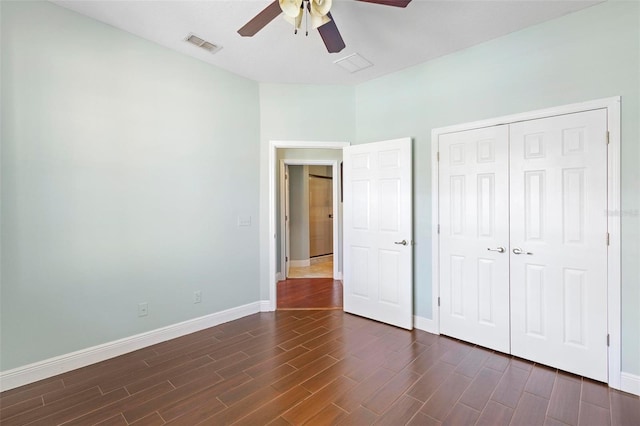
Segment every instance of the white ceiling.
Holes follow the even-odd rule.
[[[269,4],[273,0],[175,0],[169,1],[147,0],[50,0],[55,3],[177,51],[254,80],[262,82],[318,84],[356,84],[430,60],[562,15],[576,11],[604,1],[558,0],[547,1],[537,0],[413,0],[405,9],[349,0],[334,0],[331,12],[347,47],[340,53],[328,54],[317,31],[311,30],[306,38],[304,32],[293,35],[293,28],[279,17],[251,38],[241,37],[236,31]],[[351,74],[333,63],[337,60],[353,53],[358,53],[373,63],[372,67]],[[212,54],[183,41],[189,32],[223,47],[219,52]]]

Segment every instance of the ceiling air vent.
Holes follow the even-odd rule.
[[[361,70],[372,66],[373,64],[359,54],[355,53],[337,60],[333,62],[346,70],[351,73],[354,73]]]
[[[203,39],[191,33],[184,39],[188,42],[196,46],[206,50],[210,52],[210,53],[214,53],[221,49],[222,47],[214,44]]]

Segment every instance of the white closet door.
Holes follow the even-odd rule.
[[[607,382],[607,169],[607,114],[605,109],[516,123],[510,126],[511,272],[511,342],[512,354],[598,380]]]
[[[439,139],[440,160],[439,164],[440,224],[440,329],[441,333],[504,352],[509,353],[509,213],[508,186],[509,178],[508,125],[486,128],[442,135]]]

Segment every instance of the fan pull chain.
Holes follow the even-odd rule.
[[[306,6],[304,10],[305,20],[305,36],[308,36],[308,18],[309,10],[308,8],[310,7],[308,1],[307,1],[303,4],[304,6],[306,2]]]

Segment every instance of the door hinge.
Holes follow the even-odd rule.
[[[437,163],[438,161],[439,163],[440,156],[438,151],[436,154]]]
[[[607,145],[610,144],[610,133],[608,130],[606,133],[606,141]]]
[[[607,347],[611,346],[610,345],[610,334],[607,334]]]
[[[610,244],[610,233],[607,233],[606,240],[607,246],[611,245]]]
[[[285,216],[285,221],[289,220],[288,219],[288,217],[286,214]]]
[[[288,262],[288,257],[285,257],[285,261]]]
[[[440,297],[438,297],[437,302],[439,308],[440,306]]]
[[[440,224],[438,224],[437,227],[437,234],[440,234]]]

